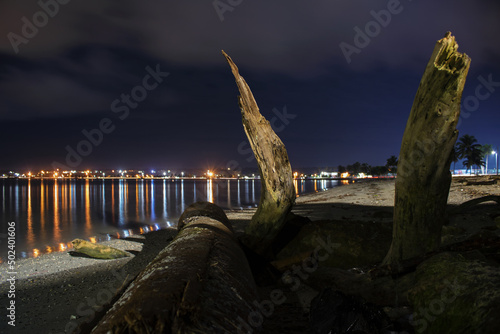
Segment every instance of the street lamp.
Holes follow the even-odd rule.
[[[493,151],[492,153],[494,153],[496,157],[496,175],[498,175],[498,149],[497,147],[497,151]]]

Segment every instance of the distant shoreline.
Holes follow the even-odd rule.
[[[30,179],[39,180],[261,180],[260,176],[250,177],[215,177],[211,178],[203,177],[131,177],[107,177],[109,176],[101,177],[40,177],[36,176],[28,177],[14,177],[0,176],[0,179],[19,180],[32,180]],[[352,181],[350,180],[358,181],[356,180],[377,179],[391,179],[396,177],[390,176],[379,176],[381,177],[364,178],[346,177],[348,178],[336,177],[304,177],[294,178],[294,180],[345,180]]]

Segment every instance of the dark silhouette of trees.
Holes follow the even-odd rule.
[[[386,175],[388,172],[388,170],[386,166],[372,166],[370,170],[370,174],[374,176]]]
[[[483,152],[481,149],[481,145],[477,143],[477,139],[473,136],[467,134],[460,137],[456,145],[456,152],[459,159],[464,159],[463,164],[466,168],[466,171],[470,170],[472,173],[472,167],[477,166],[479,167],[484,165],[483,156]]]
[[[397,171],[398,158],[394,155],[391,156],[391,157],[387,159],[386,166],[389,172],[394,173],[398,172]]]
[[[361,168],[361,164],[358,162],[353,163],[355,164],[349,165],[347,167],[347,171],[352,175],[356,175],[360,172]]]
[[[362,163],[360,169],[361,172],[366,174],[370,174],[371,172],[372,167],[367,163]]]

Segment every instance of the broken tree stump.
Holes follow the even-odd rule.
[[[269,122],[260,114],[258,106],[250,89],[243,77],[239,73],[238,68],[228,55],[222,51],[234,75],[240,94],[238,98],[244,129],[256,158],[259,168],[261,179],[261,195],[258,208],[245,232],[243,242],[256,252],[265,256],[269,256],[271,243],[284,225],[286,217],[295,202],[296,197],[294,188],[292,171],[285,145],[273,130]]]
[[[451,180],[450,168],[451,160],[450,154],[458,136],[456,128],[459,119],[461,98],[471,59],[468,56],[457,52],[458,45],[449,31],[445,37],[438,41],[421,80],[410,114],[403,137],[397,170],[392,245],[383,263],[388,264],[396,264],[402,260],[419,256],[438,249],[440,245],[441,228],[445,218],[445,211]]]
[[[175,238],[136,278],[93,330],[92,334],[105,333],[230,333],[245,332],[249,330],[249,316],[255,311],[253,303],[258,300],[255,284],[245,256],[231,230],[226,224],[228,221],[223,210],[212,203],[195,203],[195,210],[185,209],[189,212],[201,210],[203,205],[207,210],[200,216],[188,214],[181,217],[179,224],[185,225]],[[212,212],[211,216],[207,216],[206,212]]]

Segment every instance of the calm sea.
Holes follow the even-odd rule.
[[[161,179],[104,180],[18,179],[0,179],[0,261],[4,261],[8,252],[7,244],[8,222],[15,222],[16,242],[16,254],[18,258],[33,257],[48,252],[65,251],[75,237],[95,241],[109,240],[113,238],[123,238],[132,235],[176,226],[177,220],[186,207],[196,201],[210,201],[226,209],[239,209],[256,207],[259,201],[261,185],[258,179],[225,180]],[[295,182],[297,195],[325,190],[340,185],[338,180],[300,180]]]

